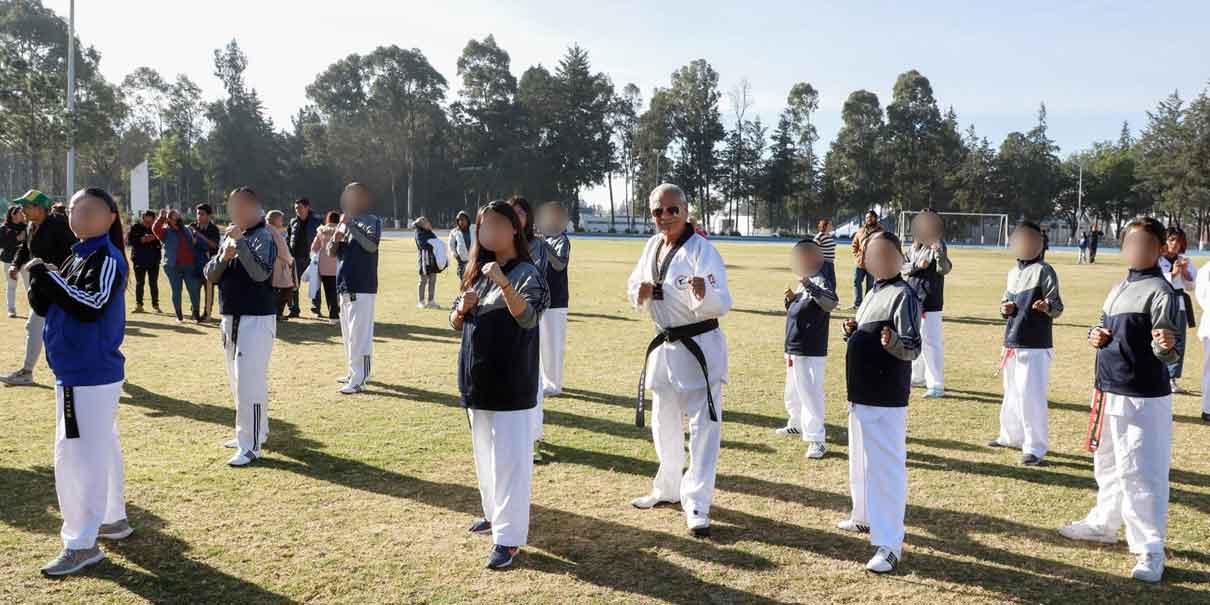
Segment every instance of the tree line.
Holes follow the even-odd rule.
[[[661,181],[677,182],[690,193],[702,223],[734,232],[748,215],[756,227],[802,233],[817,219],[853,216],[870,207],[1007,213],[1011,216],[1065,221],[1075,231],[1081,221],[1119,225],[1135,213],[1150,212],[1205,233],[1210,225],[1210,95],[1206,89],[1187,103],[1175,92],[1159,101],[1136,136],[1125,122],[1117,136],[1064,156],[1049,135],[1045,104],[1040,104],[1035,123],[994,145],[971,125],[961,130],[955,108],[940,109],[929,79],[915,69],[899,75],[885,107],[875,93],[859,89],[845,97],[840,131],[825,149],[814,126],[823,93],[807,81],[792,85],[775,125],[753,116],[751,86],[745,79],[724,91],[718,73],[704,58],[688,62],[646,96],[634,83],[616,87],[608,75],[594,70],[587,50],[574,44],[550,67],[535,64],[514,77],[509,53],[491,36],[468,41],[459,58],[453,84],[430,64],[422,50],[391,45],[335,60],[306,87],[306,103],[285,127],[274,124],[246,74],[248,59],[235,40],[213,52],[213,74],[224,86],[221,97],[207,100],[189,75],[170,77],[144,66],[113,84],[100,75],[97,49],[77,44],[77,112],[69,117],[63,103],[67,47],[65,22],[37,0],[0,0],[0,186],[12,194],[33,186],[61,194],[65,188],[63,153],[72,134],[78,148],[80,180],[125,194],[131,168],[149,159],[153,208],[219,201],[232,186],[251,183],[274,206],[285,208],[297,197],[311,197],[320,208],[334,205],[343,182],[361,180],[376,190],[379,213],[403,219],[424,213],[445,224],[458,212],[513,193],[565,202],[579,225],[582,191],[608,184],[610,222],[617,231],[638,230],[646,209],[645,193]]]

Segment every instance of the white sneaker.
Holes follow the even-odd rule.
[[[837,522],[837,528],[843,531],[855,533],[869,533],[870,529],[868,524],[860,523],[850,518]]]
[[[18,386],[29,385],[33,383],[32,376],[32,371],[23,368],[6,375],[0,377],[0,382],[12,386]]]
[[[632,506],[639,509],[650,509],[662,503],[667,504],[673,504],[673,501],[659,499],[653,495],[646,495],[634,499],[630,502]]]
[[[417,304],[417,308],[420,309],[426,309],[427,305],[423,302],[418,302]]]
[[[826,452],[826,445],[822,442],[810,442],[805,456],[809,459],[819,459],[823,458]]]
[[[257,459],[257,455],[255,453],[247,451],[238,451],[228,462],[229,465],[233,467],[242,467],[247,465]]]
[[[1163,574],[1165,562],[1165,554],[1162,552],[1151,552],[1138,555],[1137,562],[1131,573],[1132,578],[1143,582],[1152,583],[1156,583],[1160,582]]]
[[[775,434],[779,436],[788,437],[798,437],[802,434],[798,428],[790,426],[785,426],[775,430]]]
[[[355,384],[346,384],[345,386],[339,389],[339,393],[347,395],[355,394],[363,392],[364,388],[361,384],[353,385]]]
[[[435,309],[439,310],[443,308],[440,305],[433,301],[428,301],[425,305],[426,308],[431,309]]]
[[[1116,532],[1110,532],[1105,528],[1093,525],[1081,520],[1062,527],[1058,530],[1061,535],[1069,539],[1111,544],[1118,543]]]
[[[923,388],[927,386],[926,380],[911,380],[910,386],[916,388]]]
[[[874,555],[866,565],[866,570],[876,573],[887,573],[893,571],[897,566],[899,558],[891,551],[884,547],[879,547]]]

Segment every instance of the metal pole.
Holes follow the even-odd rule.
[[[76,153],[74,137],[75,123],[75,68],[74,13],[75,1],[71,0],[69,8],[68,50],[67,65],[67,88],[66,107],[68,122],[67,140],[68,144],[66,172],[66,194],[69,196],[75,193],[76,175]]]
[[[1082,215],[1082,175],[1083,169],[1082,164],[1079,164],[1078,191],[1077,199],[1076,230],[1079,231]],[[1073,241],[1076,237],[1074,232],[1072,236]]]

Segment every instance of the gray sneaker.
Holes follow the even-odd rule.
[[[42,575],[53,577],[71,575],[79,572],[86,568],[103,560],[106,556],[97,546],[91,548],[78,550],[65,549],[52,561],[45,565],[41,570]]]
[[[33,382],[32,375],[32,371],[23,368],[6,375],[0,377],[0,382],[12,386],[18,386],[31,385]]]
[[[115,522],[101,525],[98,531],[98,538],[110,540],[121,540],[130,536],[134,530],[125,517]]]

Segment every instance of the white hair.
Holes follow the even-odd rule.
[[[663,196],[670,193],[674,194],[679,198],[682,203],[688,205],[687,197],[683,189],[674,184],[668,183],[662,183],[653,189],[649,196],[649,205],[659,203]]]

